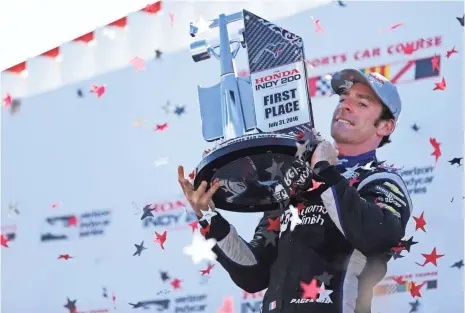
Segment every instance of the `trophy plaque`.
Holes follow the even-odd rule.
[[[219,44],[210,46],[205,39],[191,43],[191,53],[195,62],[203,61],[213,56],[220,61],[220,82],[212,87],[198,87],[203,139],[208,142],[217,142],[216,147],[205,154],[195,170],[194,189],[204,180],[210,185],[217,177],[220,181],[220,187],[212,199],[217,208],[230,211],[243,212],[262,212],[281,208],[285,199],[276,196],[278,182],[283,178],[286,169],[290,167],[295,159],[298,142],[305,138],[306,134],[312,134],[314,126],[312,110],[308,87],[303,44],[302,38],[246,10],[229,15],[220,14],[217,19],[210,21],[209,28],[219,28]],[[246,77],[237,77],[234,61],[241,46],[246,50],[250,76]],[[230,40],[227,26],[230,23],[242,21],[244,26],[239,30],[237,39]],[[191,22],[190,33],[193,38],[198,35],[198,28]],[[312,142],[304,148],[310,153],[314,149],[316,142]]]

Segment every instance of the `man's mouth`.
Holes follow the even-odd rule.
[[[342,118],[336,118],[335,121],[338,122],[350,125],[354,125],[352,122],[346,119]]]

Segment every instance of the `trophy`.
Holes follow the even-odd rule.
[[[313,133],[313,116],[308,87],[302,38],[246,10],[229,15],[220,14],[217,19],[210,21],[209,28],[219,28],[219,44],[210,46],[206,40],[195,41],[191,45],[191,53],[194,61],[199,62],[214,56],[220,63],[220,82],[212,87],[198,87],[203,139],[208,142],[217,142],[216,147],[204,155],[195,171],[194,186],[196,189],[204,179],[209,184],[218,178],[221,185],[212,199],[216,207],[225,210],[239,212],[262,212],[281,208],[285,199],[277,197],[276,183],[285,178],[285,169],[291,167],[303,135]],[[250,76],[245,78],[236,76],[234,60],[241,47],[246,49]],[[227,25],[242,20],[244,27],[239,30],[237,39],[230,40]],[[191,22],[189,31],[192,37],[198,36],[198,28]],[[305,149],[309,153],[313,150],[317,142],[307,142]]]

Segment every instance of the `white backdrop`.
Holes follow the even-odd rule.
[[[2,115],[2,234],[11,238],[8,248],[2,246],[2,313],[36,311],[54,313],[65,312],[66,299],[76,300],[78,312],[133,312],[129,303],[166,299],[171,300],[165,312],[232,312],[226,308],[219,310],[225,297],[233,296],[235,312],[247,313],[258,312],[261,295],[246,295],[230,281],[226,272],[217,264],[204,278],[198,271],[207,268],[207,263],[196,265],[181,249],[191,242],[192,231],[188,225],[192,216],[184,213],[184,201],[177,182],[176,166],[182,164],[190,171],[196,166],[203,150],[213,147],[202,139],[196,84],[211,85],[218,81],[219,65],[215,59],[195,64],[187,51],[164,55],[162,60],[146,62],[146,71],[136,71],[129,67],[23,100],[20,113]],[[406,237],[418,242],[405,257],[390,261],[388,275],[401,276],[418,284],[425,282],[416,312],[463,312],[462,269],[451,265],[463,259],[462,168],[447,161],[461,157],[463,137],[461,111],[463,28],[454,17],[463,15],[463,4],[425,2],[363,3],[340,5],[335,3],[275,22],[303,37],[309,63],[315,66],[309,69],[310,77],[320,77],[346,67],[364,68],[388,65],[390,77],[398,76],[398,84],[403,103],[400,125],[392,138],[394,142],[379,150],[379,158],[399,168],[411,191],[416,218],[424,211],[425,231],[416,230],[413,218],[409,223]],[[407,287],[387,278],[376,291],[373,312],[410,312],[414,301]],[[325,136],[329,135],[329,120],[337,101],[335,97],[319,96],[324,91],[325,80],[310,78],[320,89],[312,89],[316,127]],[[226,217],[246,239],[251,239],[259,214],[236,214],[225,212]],[[399,45],[423,40],[423,47],[409,55],[392,50]],[[140,220],[142,206],[150,203],[156,205],[154,223]],[[440,55],[440,71],[428,74],[428,66],[418,60]],[[435,248],[444,256],[438,259],[438,265],[417,266]],[[105,85],[107,90],[100,98],[88,91],[92,84]],[[185,114],[166,113],[163,108],[169,100],[171,107],[185,106]],[[155,234],[167,230],[164,251],[154,242]],[[430,138],[439,141],[442,154],[436,164]],[[362,50],[379,48],[379,55],[356,60]],[[132,256],[142,239],[147,249],[139,256]],[[316,32],[311,15],[320,22],[326,33]],[[442,91],[433,89],[444,76],[448,87]],[[43,234],[67,237],[63,239],[41,241]],[[176,278],[181,280],[181,289],[174,289],[169,283]],[[410,59],[413,65],[401,75],[396,75]],[[238,59],[238,71],[246,68],[242,54]],[[20,212],[9,214],[8,206],[15,204]],[[155,126],[169,123],[165,131],[154,131]],[[166,271],[171,279],[163,281],[159,271]],[[390,31],[380,31],[400,23],[405,24]],[[57,259],[60,254],[72,255],[70,260]],[[459,54],[446,55],[454,46]],[[77,88],[82,90],[83,97],[76,97]],[[319,66],[326,57],[329,64]],[[107,290],[107,297],[102,296],[103,288]],[[157,311],[154,305],[147,311]]]

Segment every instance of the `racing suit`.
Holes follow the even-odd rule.
[[[358,156],[339,158],[338,166],[330,166],[327,161],[318,162],[313,169],[315,185],[313,190],[304,192],[303,197],[307,200],[302,203],[292,203],[284,209],[264,213],[255,231],[254,238],[248,243],[239,236],[234,228],[218,212],[208,220],[201,219],[200,224],[207,238],[215,238],[217,243],[213,250],[217,255],[219,263],[223,266],[237,286],[252,294],[267,288],[262,305],[262,313],[370,313],[374,287],[385,276],[391,248],[396,247],[404,235],[406,225],[411,213],[412,205],[406,186],[396,171],[383,166],[377,161],[375,150]],[[319,289],[317,294],[309,297],[305,290],[313,286]]]

